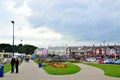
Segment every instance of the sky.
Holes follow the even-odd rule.
[[[15,45],[17,45],[21,43],[24,44],[29,44],[34,45],[38,47],[59,46],[84,46],[88,45],[90,46],[95,45],[99,45],[105,43],[104,45],[111,44],[119,44],[120,42],[120,0],[0,0],[0,43],[6,43],[13,44],[12,39],[13,41],[13,25],[10,21],[15,21],[14,27]]]

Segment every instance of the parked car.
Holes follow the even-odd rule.
[[[103,63],[110,64],[111,64],[113,60],[111,59],[107,59],[103,61],[105,62]]]
[[[114,60],[113,63],[116,64],[120,64],[120,60]]]
[[[99,61],[100,64],[103,64],[104,62],[103,58],[102,60],[101,58]]]
[[[96,60],[96,58],[87,58],[86,61],[89,62],[95,62]]]

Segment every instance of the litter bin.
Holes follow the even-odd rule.
[[[3,77],[4,75],[4,65],[2,64],[0,64],[0,77]]]
[[[42,62],[39,62],[38,66],[41,67],[42,67]]]

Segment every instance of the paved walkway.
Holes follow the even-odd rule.
[[[19,72],[18,74],[14,73],[7,72],[9,73],[4,74],[4,77],[0,77],[0,80],[120,80],[120,78],[116,78],[105,76],[104,77],[104,72],[101,70],[97,68],[82,64],[75,64],[81,67],[81,71],[75,74],[71,75],[50,75],[45,72],[42,68],[38,68],[38,64],[37,66],[33,61],[28,62],[30,63],[24,62],[23,63],[20,67]]]

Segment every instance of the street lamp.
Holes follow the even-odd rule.
[[[14,21],[11,21],[11,22],[13,25],[13,48],[12,46],[13,55],[12,55],[14,58]]]
[[[21,39],[21,45],[22,43],[23,39],[22,41]]]

